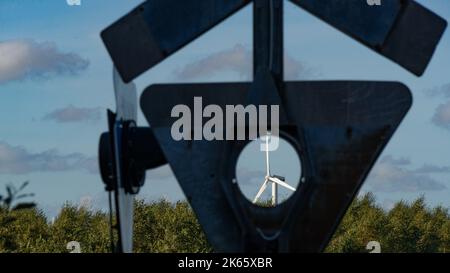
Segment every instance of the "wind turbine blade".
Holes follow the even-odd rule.
[[[137,121],[137,94],[136,85],[132,82],[128,83],[124,83],[116,68],[114,66],[113,71],[113,80],[115,97],[116,105],[116,113],[119,119],[128,120],[133,120]]]
[[[122,163],[122,156],[120,144],[118,144],[122,142],[122,131],[118,127],[117,121],[114,127],[115,150],[116,174],[116,188],[115,193],[116,213],[117,219],[119,226],[119,251],[125,253],[132,253],[133,224],[133,204],[134,196],[125,192],[124,183],[125,183],[123,175]]]
[[[253,201],[253,203],[256,203],[260,197],[267,187],[268,183],[268,182],[267,178],[262,185],[259,191]]]
[[[124,188],[118,188],[118,211],[120,219],[119,223],[120,225],[120,233],[122,246],[122,251],[125,253],[131,253],[133,250],[132,242],[133,236],[133,216],[134,212],[133,207],[134,196],[130,194],[125,193]]]
[[[121,129],[121,123],[126,120],[132,120],[137,121],[137,93],[135,84],[131,82],[127,84],[123,81],[116,68],[114,66],[113,71],[113,80],[116,105],[116,122],[115,122],[113,135],[114,139],[116,175],[117,185],[115,193],[116,212],[118,224],[119,238],[119,251],[125,253],[132,253],[133,229],[133,214],[134,210],[133,206],[134,199],[134,195],[130,194],[125,191],[126,177],[123,172],[123,157],[121,144],[123,140],[123,133]]]
[[[277,178],[271,177],[269,177],[269,180],[273,182],[278,184],[279,185],[289,189],[293,191],[295,191],[297,190],[288,184],[284,182]]]

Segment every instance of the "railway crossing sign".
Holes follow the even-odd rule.
[[[138,163],[151,159],[156,164],[141,164],[141,171],[168,162],[201,224],[210,243],[218,252],[318,252],[324,249],[346,210],[362,185],[374,163],[412,105],[412,97],[408,88],[399,82],[365,81],[308,81],[286,82],[283,78],[283,0],[154,0],[145,2],[103,31],[101,36],[115,65],[124,82],[129,82],[253,1],[254,31],[254,81],[246,83],[172,84],[154,85],[147,87],[140,99],[141,108],[152,129],[146,128],[148,142],[131,141],[135,147],[151,147],[156,152],[119,159],[115,167],[129,164],[126,160]],[[296,191],[289,199],[275,207],[260,207],[247,200],[237,186],[235,169],[238,156],[249,140],[175,140],[170,133],[174,120],[170,113],[174,106],[181,104],[191,108],[196,97],[201,97],[205,104],[223,108],[229,105],[276,105],[280,107],[279,135],[293,145],[301,159],[302,178]],[[446,21],[413,0],[383,1],[381,5],[369,5],[366,0],[290,0],[295,4],[330,24],[379,54],[393,61],[419,77],[424,72],[446,27]],[[126,151],[130,141],[113,147],[108,152]]]

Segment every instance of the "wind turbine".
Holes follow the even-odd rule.
[[[270,183],[272,183],[272,197],[271,201],[273,206],[276,206],[278,202],[278,185],[279,185],[288,189],[292,191],[295,191],[296,189],[285,182],[285,177],[280,176],[276,175],[271,175],[270,169],[269,146],[269,140],[271,137],[269,132],[264,138],[265,138],[265,145],[266,167],[266,174],[265,179],[261,187],[258,192],[253,201],[253,203],[256,203],[263,193],[269,184]]]

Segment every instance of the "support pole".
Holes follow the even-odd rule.
[[[278,87],[280,87],[284,80],[283,73],[283,57],[284,53],[283,44],[283,0],[254,0],[254,19],[253,46],[254,50],[253,55],[254,69],[253,74],[255,75],[260,70],[267,69],[271,72]]]
[[[276,87],[280,89],[284,81],[283,68],[284,64],[283,27],[283,0],[254,0],[254,27],[253,46],[254,50],[253,54],[254,62],[254,78],[258,78],[255,76],[262,71],[269,71],[275,82]],[[271,202],[273,206],[276,206],[278,202],[278,185],[272,181],[272,197]],[[270,132],[266,137],[266,152],[267,176],[270,176],[269,154],[268,145]]]
[[[273,182],[272,183],[272,206],[274,206],[275,207],[278,203],[278,184]]]

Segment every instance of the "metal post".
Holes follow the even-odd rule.
[[[275,207],[278,203],[278,184],[273,182],[272,183],[272,206],[274,206]]]
[[[283,64],[284,66],[283,57],[284,53],[283,44],[283,0],[255,0],[254,5],[254,31],[253,35],[254,61],[254,76],[261,69],[268,69],[272,74],[278,86],[283,82]]]
[[[265,138],[266,140],[265,147],[266,163],[266,176],[269,177],[271,176],[270,170],[270,166],[269,151],[269,131]]]
[[[266,140],[265,144],[266,164],[266,179],[270,178],[271,177],[270,166],[269,147],[270,132],[269,131],[265,138]],[[272,184],[272,195],[271,200],[272,206],[276,206],[278,202],[277,200],[278,190],[278,184],[273,182],[271,182]]]
[[[284,62],[283,31],[283,0],[255,0],[254,5],[254,39],[253,43],[254,53],[254,74],[256,78],[257,71],[266,70],[270,71],[277,87],[280,88],[283,83],[284,78],[283,71]],[[278,202],[278,185],[272,181],[272,205],[276,206]],[[266,153],[267,169],[269,165],[268,148],[269,134],[266,140]]]

